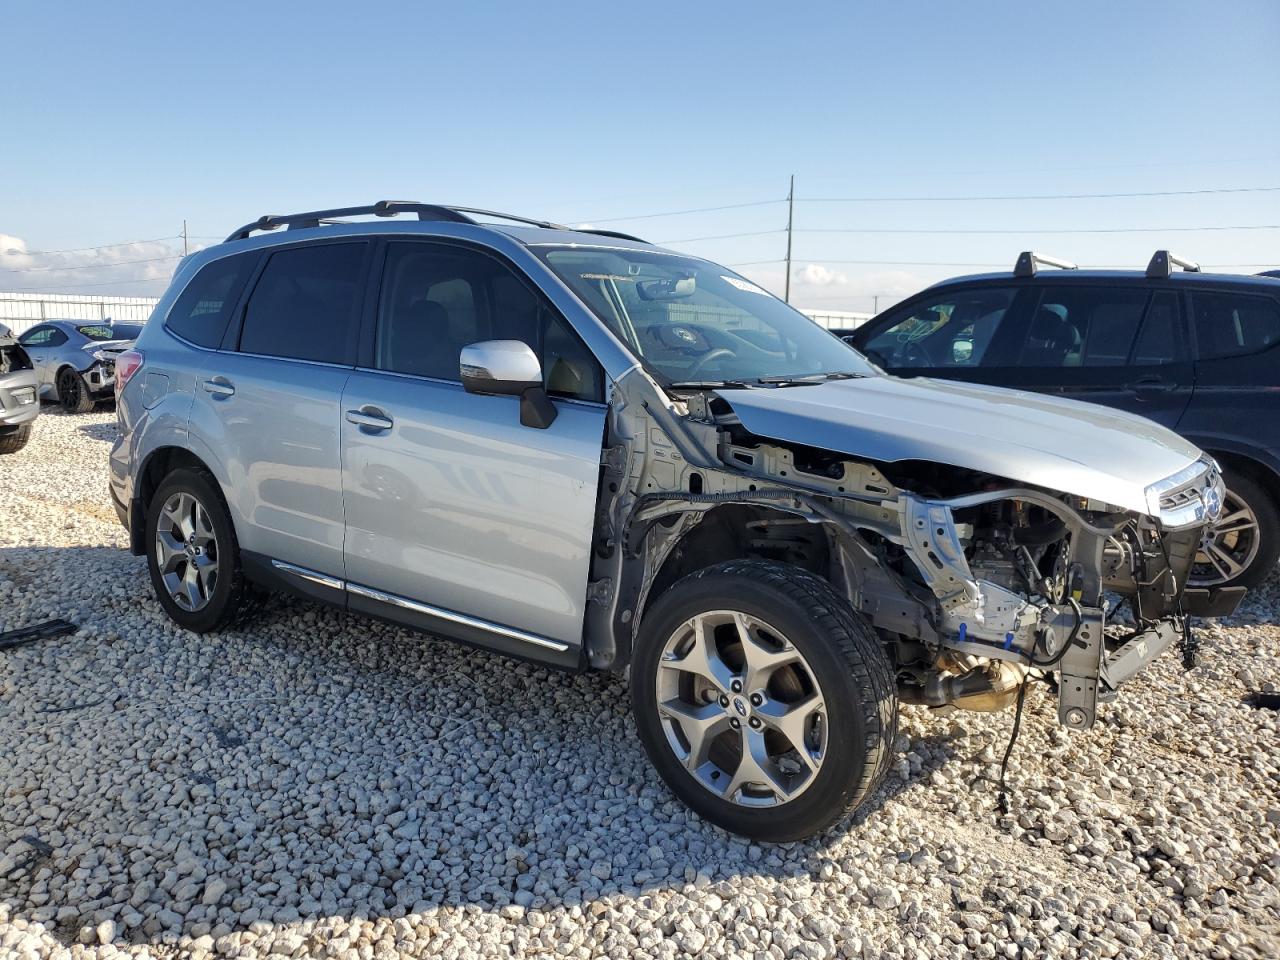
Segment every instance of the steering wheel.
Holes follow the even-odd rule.
[[[902,365],[906,367],[933,367],[932,358],[922,345],[916,341],[912,341],[905,344],[902,350]]]
[[[689,380],[698,380],[698,376],[707,365],[714,360],[726,357],[736,357],[736,353],[731,349],[724,347],[720,347],[711,349],[700,358],[694,365],[689,374]]]

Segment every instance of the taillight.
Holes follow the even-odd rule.
[[[129,350],[119,354],[115,359],[115,393],[118,397],[131,378],[143,365],[144,355],[138,350]]]

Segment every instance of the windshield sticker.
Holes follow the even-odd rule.
[[[749,282],[736,277],[726,276],[722,275],[720,278],[736,288],[745,292],[749,292],[766,296],[771,296],[767,291]]]
[[[602,280],[615,281],[634,282],[637,278],[629,276],[589,273],[584,273],[579,276],[585,280]]]

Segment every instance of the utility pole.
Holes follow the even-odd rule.
[[[788,199],[788,215],[786,257],[785,261],[786,273],[784,289],[784,301],[789,303],[789,296],[791,276],[792,243],[794,200],[794,173],[790,178],[790,185]]]
[[[878,315],[878,303],[879,295],[873,295],[873,316]]]
[[[187,221],[185,218],[183,221],[182,235],[183,245],[183,257],[187,256],[188,252],[188,236]]]

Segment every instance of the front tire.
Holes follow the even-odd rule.
[[[817,834],[852,812],[871,795],[887,768],[898,721],[894,675],[877,633],[824,581],[799,568],[754,560],[735,560],[705,569],[680,580],[656,600],[641,624],[631,668],[632,703],[639,735],[652,764],[676,795],[701,816],[731,832],[762,841],[787,842]]]
[[[65,368],[58,374],[57,383],[59,401],[67,412],[79,414],[91,411],[94,406],[94,399],[84,378],[76,371],[70,368]]]
[[[1250,475],[1232,470],[1224,470],[1223,479],[1227,489],[1220,517],[1202,539],[1188,581],[1189,587],[1256,586],[1274,570],[1280,555],[1280,513],[1271,494]]]
[[[28,423],[19,426],[5,433],[0,435],[0,455],[16,453],[25,447],[29,440],[32,430],[32,425]]]
[[[156,595],[169,617],[184,628],[199,633],[219,630],[236,620],[248,606],[254,595],[241,570],[238,546],[230,516],[213,476],[202,470],[183,468],[173,471],[160,485],[149,504],[145,532],[149,572]]]

